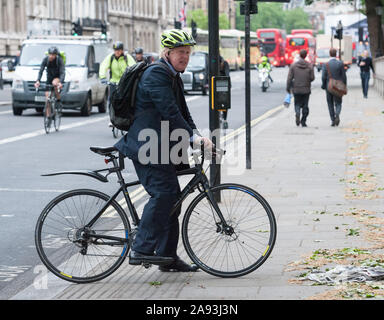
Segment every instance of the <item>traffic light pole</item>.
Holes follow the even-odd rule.
[[[209,64],[210,94],[210,105],[209,120],[211,136],[212,141],[216,146],[220,147],[220,135],[216,134],[220,126],[219,117],[219,112],[215,109],[212,101],[213,93],[212,82],[212,78],[219,75],[219,5],[219,0],[210,0],[208,8],[209,22]],[[210,177],[211,185],[216,185],[220,184],[221,180],[221,165],[215,161],[214,157],[212,163],[210,170]]]
[[[250,0],[246,0],[245,3],[245,81],[246,85],[245,106],[245,111],[246,133],[246,169],[252,169],[252,165],[251,162],[252,158],[251,145],[252,145],[251,140],[251,89],[250,66]]]

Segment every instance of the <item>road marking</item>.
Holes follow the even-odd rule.
[[[0,188],[0,192],[23,192],[28,193],[32,192],[43,193],[63,193],[69,191],[67,190],[54,190],[36,189],[26,189],[8,188]]]
[[[41,129],[43,130],[39,130],[32,132],[20,135],[13,137],[0,140],[0,145],[2,145],[27,139],[43,135],[46,135],[45,130]],[[90,120],[82,121],[66,125],[61,126],[60,131],[64,131],[70,129],[82,126],[99,122],[109,119],[109,115],[104,117],[98,118]]]
[[[13,112],[11,111],[2,111],[1,113],[0,111],[0,115],[10,114]]]

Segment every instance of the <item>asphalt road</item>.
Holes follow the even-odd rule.
[[[98,114],[95,107],[93,114],[88,118],[81,117],[78,112],[64,112],[61,131],[46,135],[43,129],[43,117],[34,110],[26,110],[20,118],[13,116],[10,103],[10,89],[7,85],[0,93],[0,249],[0,299],[7,299],[32,283],[38,275],[41,264],[34,245],[34,228],[41,211],[48,202],[64,191],[80,188],[91,188],[110,194],[117,189],[116,178],[109,178],[112,183],[106,184],[80,176],[41,177],[41,174],[60,171],[83,169],[105,169],[104,159],[88,150],[90,146],[112,146],[116,141],[107,125],[109,121],[106,114]],[[252,119],[255,119],[274,107],[281,105],[285,96],[285,84],[288,68],[274,69],[272,76],[275,81],[266,93],[262,93],[258,85],[256,71],[252,71]],[[245,124],[245,72],[239,71],[231,73],[233,87],[232,94],[232,109],[228,114],[229,129],[236,129]],[[187,96],[187,101],[192,115],[197,125],[203,133],[209,126],[209,98],[197,94]],[[125,177],[128,181],[136,177],[131,164],[127,160]]]

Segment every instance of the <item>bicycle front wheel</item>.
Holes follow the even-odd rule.
[[[225,220],[225,224],[221,220],[208,197],[207,193],[201,193],[191,204],[185,214],[182,227],[182,234],[184,246],[190,258],[203,270],[208,273],[219,277],[228,278],[244,276],[260,267],[266,260],[270,254],[275,244],[277,228],[273,211],[265,199],[255,191],[245,186],[234,184],[225,184],[210,189]]]
[[[87,283],[102,280],[118,269],[125,259],[130,247],[129,238],[131,230],[129,222],[121,206],[114,200],[92,227],[87,227],[88,224],[105,205],[109,199],[108,195],[92,190],[74,190],[61,195],[49,203],[42,212],[38,220],[35,231],[35,242],[38,253],[42,261],[49,270],[57,276],[68,281],[78,283]]]
[[[51,127],[52,123],[52,118],[50,114],[48,117],[49,102],[47,101],[45,105],[44,111],[44,127],[46,134],[49,134],[50,132]]]
[[[54,124],[56,132],[58,132],[60,130],[62,114],[62,107],[60,103],[57,103],[55,106],[56,109],[54,117]]]

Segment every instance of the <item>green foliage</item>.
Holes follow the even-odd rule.
[[[308,15],[304,12],[302,8],[298,8],[291,10],[283,11],[281,3],[259,3],[259,13],[251,16],[251,30],[254,31],[261,28],[274,28],[285,29],[289,34],[292,29],[310,28],[312,27],[309,21]],[[240,15],[240,10],[238,5],[237,12],[237,16],[236,21],[237,29],[244,30],[244,16]]]
[[[193,19],[196,23],[198,28],[205,30],[208,30],[208,15],[201,9],[196,9],[198,10],[189,11],[188,14],[187,20],[187,24],[190,28],[191,24],[191,22]],[[229,29],[230,27],[230,22],[227,15],[224,13],[219,16],[219,28],[222,29]]]

